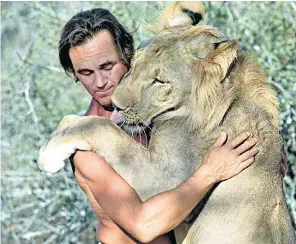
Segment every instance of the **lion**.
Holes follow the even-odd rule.
[[[132,139],[115,123],[107,118],[93,117],[66,116],[40,151],[38,164],[41,169],[53,173],[64,167],[64,160],[73,154],[77,149],[94,151],[106,159],[110,164],[136,191],[142,200],[171,189],[177,186],[198,168],[204,154],[221,132],[225,130],[231,139],[245,131],[250,132],[252,137],[258,138],[260,151],[256,158],[255,163],[238,175],[217,185],[194,210],[193,218],[175,228],[177,243],[226,244],[271,244],[296,243],[295,237],[284,196],[280,165],[282,142],[279,134],[278,115],[278,101],[264,74],[248,54],[240,50],[236,40],[227,37],[214,27],[202,25],[193,26],[185,21],[182,16],[180,26],[174,20],[172,25],[163,25],[162,30],[155,28],[156,35],[136,52],[129,72],[118,86],[112,98],[116,110],[114,114],[123,123],[122,128],[127,132],[139,131],[151,128],[149,145],[147,149]]]

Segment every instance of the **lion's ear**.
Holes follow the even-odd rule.
[[[204,14],[204,7],[202,3],[203,2],[197,1],[182,1],[178,2],[173,2],[168,5],[162,13],[160,17],[156,20],[154,24],[150,26],[147,26],[147,30],[148,29],[156,34],[165,29],[168,28],[176,26],[194,25],[198,24],[201,19],[203,18]]]
[[[195,109],[192,115],[198,126],[199,125],[203,125],[206,130],[210,130],[219,124],[222,120],[233,99],[234,99],[235,90],[229,91],[230,96],[226,97],[222,95],[223,91],[221,84],[222,81],[225,81],[225,78],[231,69],[232,64],[236,58],[237,54],[237,42],[232,40],[227,40],[222,37],[215,41],[213,39],[210,43],[199,44],[199,47],[194,50],[197,53],[190,52],[194,56],[193,60],[193,64],[198,72],[196,74],[192,87],[192,101],[195,101],[195,106],[199,109]],[[213,106],[217,106],[216,110],[211,109]]]
[[[233,63],[237,56],[238,44],[236,40],[222,40],[220,41],[212,44],[214,50],[208,56],[205,60],[204,68],[206,72],[213,73],[213,72],[219,77],[221,82],[224,78],[225,78],[230,68],[232,63]]]

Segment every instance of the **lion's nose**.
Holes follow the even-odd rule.
[[[125,89],[117,88],[111,98],[112,102],[114,106],[118,111],[122,111],[126,110],[129,106],[133,104],[133,98],[132,93]]]

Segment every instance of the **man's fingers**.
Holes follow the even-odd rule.
[[[255,145],[256,145],[257,141],[257,139],[253,138],[251,139],[250,139],[246,141],[245,141],[239,146],[235,149],[235,150],[237,154],[238,155],[239,155],[245,152],[251,148]]]
[[[231,141],[230,140],[229,145],[233,148],[237,147],[238,146],[247,139],[249,138],[250,134],[251,133],[245,132],[236,137]]]
[[[248,159],[243,162],[239,165],[239,171],[240,169],[239,173],[240,172],[251,165],[252,164],[254,163],[255,159],[256,158],[252,157]]]
[[[253,148],[245,152],[238,157],[238,160],[242,162],[246,161],[247,160],[248,160],[256,155],[259,151],[260,150],[256,147]]]
[[[211,148],[216,147],[222,146],[225,142],[227,140],[227,136],[226,132],[221,132],[220,136],[219,136],[215,142],[211,147]]]

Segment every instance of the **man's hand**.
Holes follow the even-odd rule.
[[[217,140],[209,149],[204,158],[203,163],[201,167],[208,167],[209,176],[213,178],[214,182],[217,182],[228,179],[236,175],[249,166],[253,163],[255,159],[255,155],[259,152],[258,148],[254,147],[258,141],[254,138],[249,138],[250,136],[248,132],[243,133],[229,142],[225,143],[227,139],[227,135],[224,131]]]

